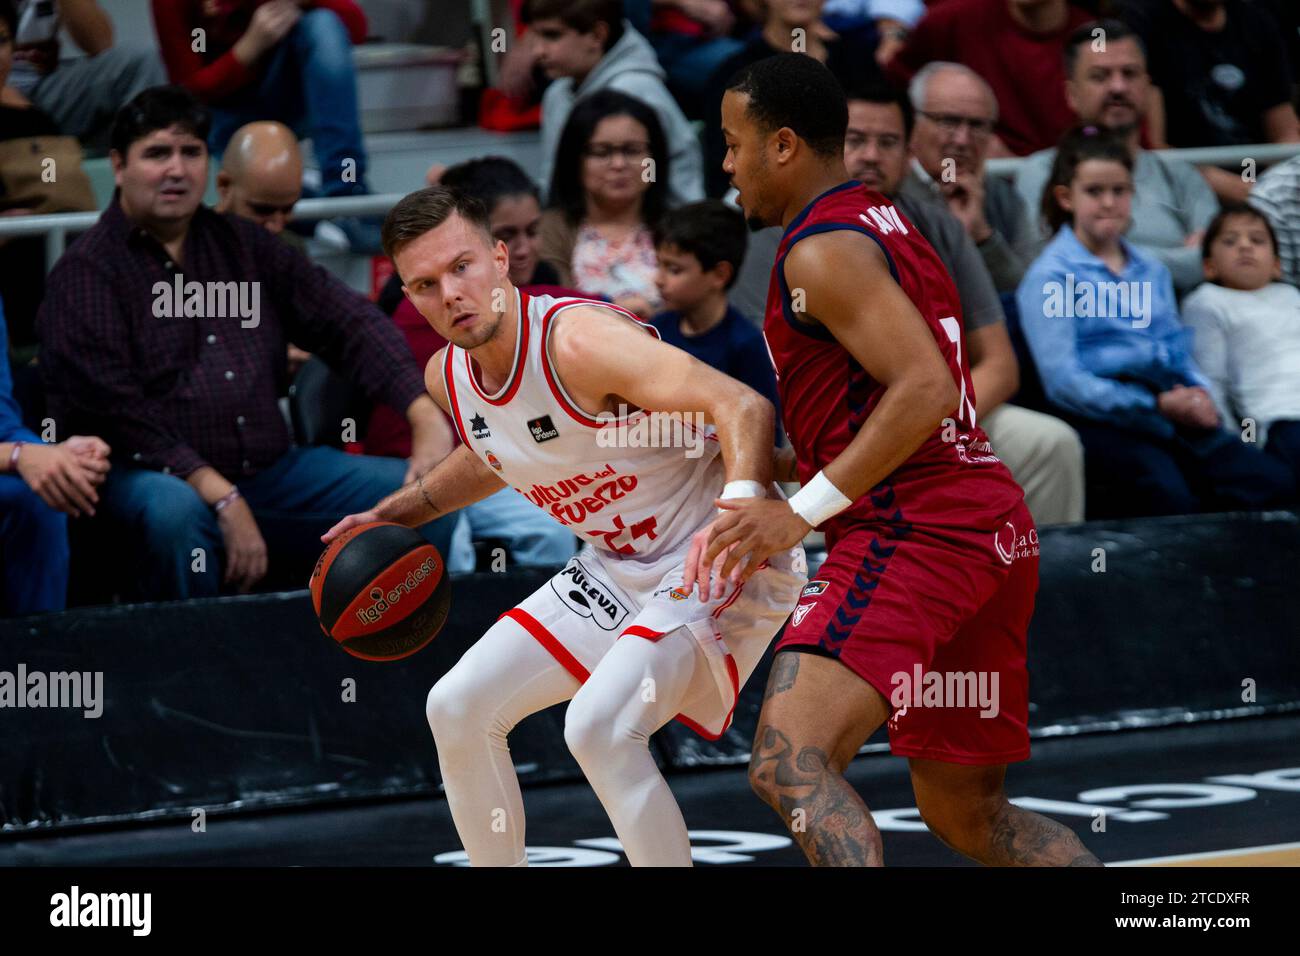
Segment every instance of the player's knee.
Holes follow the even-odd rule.
[[[580,692],[571,702],[566,712],[564,730],[565,743],[574,759],[585,768],[600,767],[611,763],[620,747],[631,744],[630,736],[620,731],[615,720],[608,714],[589,704]]]
[[[918,808],[923,821],[933,834],[949,847],[969,855],[977,852],[991,840],[995,823],[1006,802],[1002,793],[978,798],[963,795],[949,799],[930,798],[918,801]]]
[[[450,747],[470,733],[482,730],[475,718],[471,697],[457,679],[453,670],[442,678],[431,688],[426,700],[426,715],[432,734],[440,747]]]

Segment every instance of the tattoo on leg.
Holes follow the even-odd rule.
[[[998,865],[1023,866],[1101,866],[1100,861],[1084,847],[1074,832],[1057,821],[1006,803],[993,820],[989,842],[990,859],[980,861]]]
[[[784,652],[776,655],[766,688],[763,700],[769,699],[792,688],[799,669],[800,654],[796,652]]]
[[[830,766],[826,753],[818,748],[805,745],[796,755],[788,738],[775,727],[765,725],[760,727],[750,765],[750,774],[757,790],[778,812],[811,864],[821,866],[857,866],[880,865],[882,859],[881,838],[868,810],[854,789]]]

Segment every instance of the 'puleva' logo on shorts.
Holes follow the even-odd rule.
[[[600,582],[594,579],[586,567],[575,558],[554,578],[549,583],[553,590],[570,610],[582,617],[591,619],[602,629],[608,631],[617,629],[629,615],[628,609]]]

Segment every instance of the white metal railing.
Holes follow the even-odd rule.
[[[97,211],[33,216],[0,217],[0,237],[43,235],[45,239],[47,272],[66,249],[68,236],[86,231],[96,223],[101,213]],[[1244,159],[1253,159],[1260,167],[1300,155],[1300,142],[1223,147],[1200,147],[1160,151],[1161,155],[1179,159],[1197,165],[1211,165],[1238,169]],[[402,197],[402,192],[344,197],[299,200],[294,209],[294,218],[302,220],[316,220],[341,216],[386,214]],[[1023,157],[990,159],[985,166],[990,175],[1013,176]]]
[[[1244,146],[1210,147],[1197,147],[1161,150],[1158,155],[1184,161],[1196,165],[1215,166],[1240,169],[1241,162],[1247,158],[1252,159],[1261,167],[1288,159],[1300,153],[1300,143],[1269,143]],[[990,159],[986,163],[987,174],[1009,177],[1013,176],[1024,157]]]
[[[0,237],[44,235],[47,273],[66,248],[68,236],[86,231],[96,224],[102,211],[90,211],[32,216],[0,217]],[[294,208],[294,218],[307,221],[343,216],[384,215],[406,194],[402,193],[386,193],[343,197],[306,199],[299,201]]]

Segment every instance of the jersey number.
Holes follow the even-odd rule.
[[[951,316],[942,318],[939,321],[950,340],[956,347],[956,372],[960,387],[959,406],[957,412],[958,418],[963,418],[969,411],[969,418],[965,419],[972,429],[976,424],[976,414],[974,405],[970,401],[968,395],[965,374],[962,369],[961,358],[961,328],[957,319]]]
[[[590,530],[586,532],[589,536],[604,539],[606,546],[617,553],[628,555],[636,553],[636,549],[632,543],[634,539],[644,536],[652,540],[656,538],[657,519],[653,514],[629,527],[625,526],[621,515],[614,515],[613,520],[615,527],[612,531]]]

